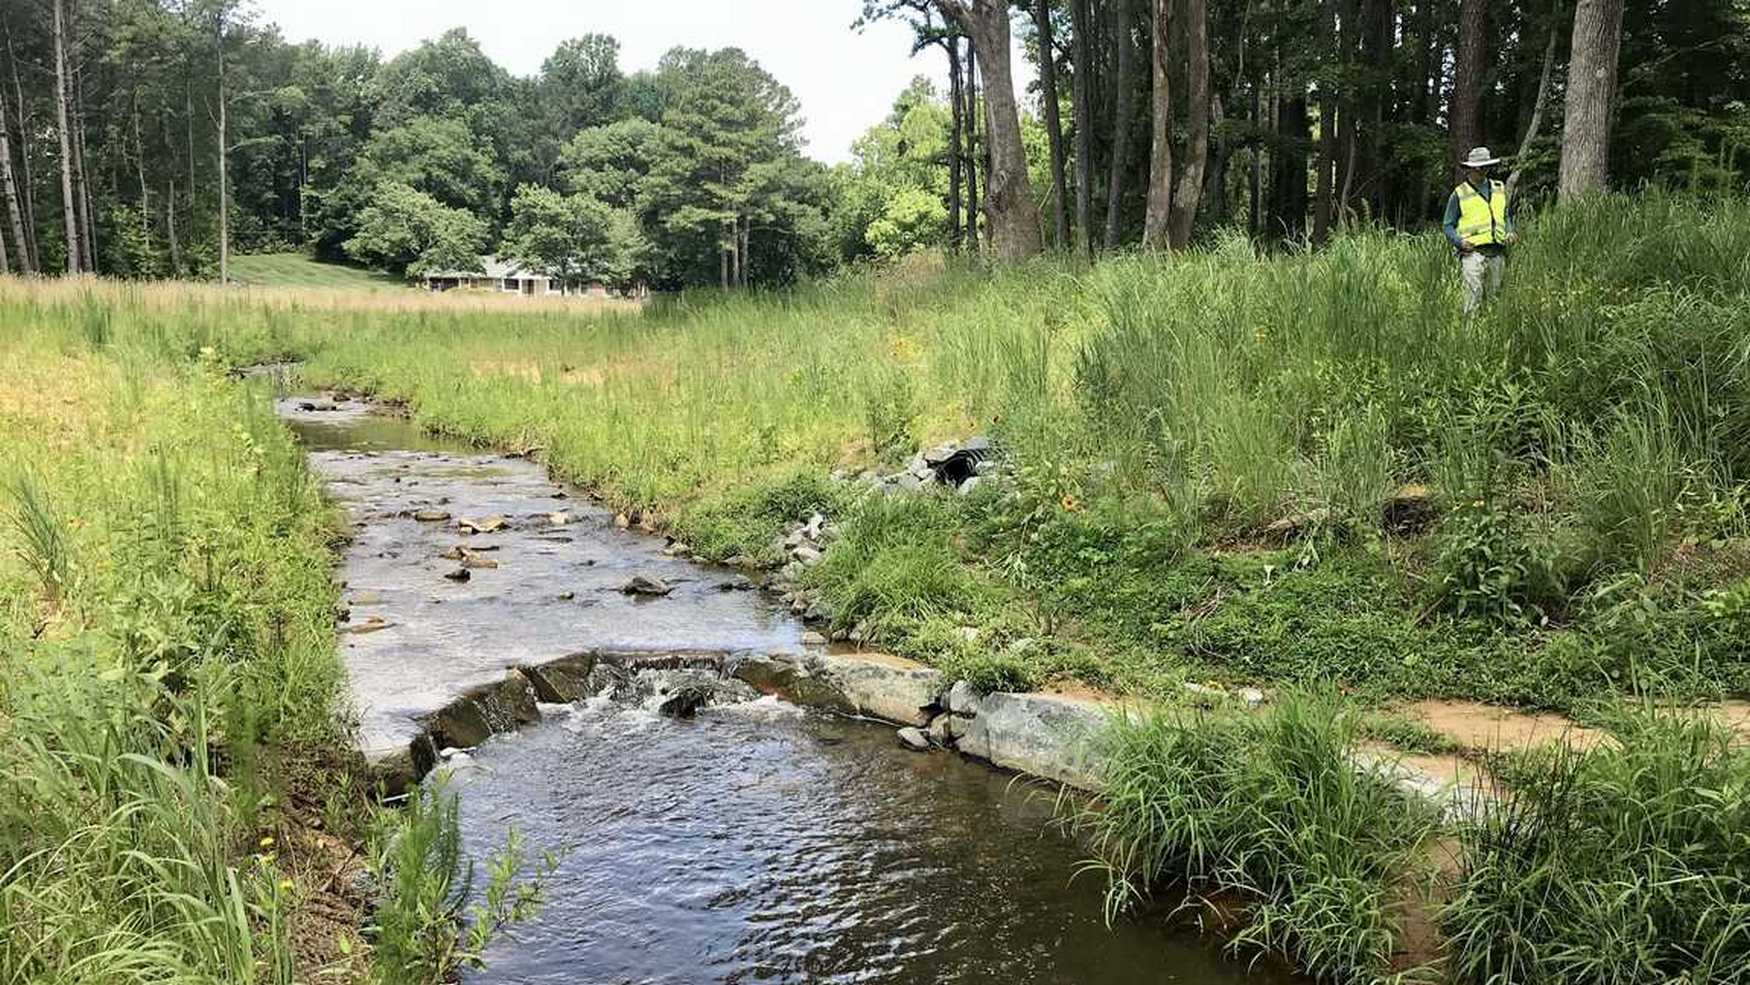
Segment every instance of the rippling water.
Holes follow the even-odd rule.
[[[466,849],[477,862],[502,845],[510,825],[524,832],[529,852],[563,851],[539,917],[500,936],[471,983],[1038,983],[1288,983],[1291,977],[1225,963],[1207,940],[1168,928],[1159,912],[1104,925],[1098,875],[1071,879],[1086,854],[1052,826],[1052,795],[949,753],[914,754],[898,748],[891,728],[802,710],[766,698],[674,722],[633,706],[591,701],[536,727],[490,740],[454,771]],[[443,702],[461,684],[494,679],[506,664],[556,657],[585,646],[775,648],[793,645],[800,629],[754,596],[714,591],[725,576],[660,554],[660,542],[619,531],[580,500],[568,504],[580,520],[557,537],[515,529],[491,539],[502,564],[462,586],[443,580],[434,559],[456,536],[401,515],[431,501],[468,516],[552,511],[555,488],[536,466],[468,452],[352,401],[307,411],[291,398],[279,410],[312,449],[333,494],[353,508],[358,525],[348,557],[349,603],[388,622],[380,632],[347,638],[346,658],[356,699],[381,731]],[[641,607],[610,589],[631,570],[658,571],[680,587],[657,607]]]
[[[1290,981],[1223,961],[1207,941],[1165,929],[1159,914],[1104,926],[1098,876],[1071,879],[1085,853],[1050,827],[1051,794],[946,753],[918,754],[898,749],[890,728],[795,709],[766,700],[707,711],[694,721],[671,721],[634,707],[588,704],[561,721],[488,742],[456,774],[467,851],[478,860],[500,844],[512,823],[524,833],[531,853],[558,848],[566,852],[538,918],[497,941],[469,982],[811,982],[1116,983]]]

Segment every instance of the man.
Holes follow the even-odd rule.
[[[1519,239],[1513,230],[1505,184],[1489,177],[1488,168],[1499,163],[1486,146],[1471,148],[1461,165],[1464,179],[1449,196],[1444,215],[1444,233],[1459,255],[1465,293],[1463,310],[1466,316],[1472,315],[1486,298],[1499,292],[1504,276],[1506,250]]]

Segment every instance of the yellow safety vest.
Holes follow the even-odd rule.
[[[1454,190],[1460,210],[1456,231],[1462,241],[1473,246],[1504,245],[1507,237],[1506,221],[1508,201],[1504,183],[1497,180],[1490,182],[1491,195],[1486,199],[1468,182],[1461,183]]]

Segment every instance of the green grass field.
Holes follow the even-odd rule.
[[[231,277],[240,284],[255,287],[334,289],[367,289],[402,290],[407,285],[387,274],[358,267],[318,261],[302,253],[270,253],[234,256],[231,261]]]

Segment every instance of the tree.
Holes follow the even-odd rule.
[[[1042,235],[1031,188],[1011,73],[1009,9],[1006,0],[936,0],[938,9],[970,37],[982,72],[985,118],[990,165],[985,187],[985,208],[989,234],[998,258],[1009,263],[1036,255],[1043,250]]]
[[[1114,74],[1113,118],[1111,127],[1112,143],[1108,180],[1108,201],[1106,215],[1105,245],[1108,250],[1120,246],[1125,179],[1129,163],[1129,137],[1135,114],[1133,104],[1135,89],[1134,70],[1133,7],[1136,0],[1114,0],[1111,11],[1116,52],[1116,70]],[[1156,132],[1163,126],[1170,127],[1170,117],[1156,120]]]
[[[620,111],[625,81],[618,65],[619,42],[609,35],[587,34],[581,37],[562,42],[543,64],[539,80],[538,98],[547,111],[561,141],[580,130],[613,122]]]
[[[1079,250],[1091,259],[1093,253],[1092,216],[1092,106],[1091,85],[1092,47],[1089,35],[1092,20],[1089,9],[1090,0],[1070,0],[1072,17],[1072,99],[1074,123],[1074,146],[1076,177],[1076,232]]]
[[[561,173],[565,187],[594,197],[616,208],[629,209],[634,207],[642,180],[651,170],[654,155],[664,138],[660,124],[636,117],[579,131],[565,146],[561,154]]]
[[[374,135],[363,152],[360,173],[370,186],[382,181],[399,182],[424,192],[445,205],[466,210],[484,216],[496,213],[506,177],[495,159],[492,148],[460,120],[420,116]]]
[[[637,251],[636,223],[589,194],[573,193],[568,196],[549,188],[527,185],[519,186],[511,202],[511,220],[500,252],[534,271],[555,278],[568,288],[590,281],[622,285],[631,278]]]
[[[34,272],[29,252],[13,166],[9,127],[4,96],[0,96],[0,193],[4,198],[19,270],[25,273]],[[0,241],[0,268],[5,267],[4,243]]]
[[[358,217],[359,233],[344,245],[349,255],[366,263],[376,264],[399,275],[414,277],[439,270],[480,271],[480,256],[487,239],[486,223],[464,210],[445,206],[430,195],[400,183],[386,181],[377,187],[369,204]]]
[[[1173,199],[1170,223],[1170,240],[1173,249],[1182,249],[1190,242],[1193,224],[1199,208],[1208,153],[1210,109],[1210,74],[1206,0],[1186,0],[1186,49],[1188,53],[1188,143],[1185,159]]]
[[[68,108],[67,30],[66,25],[65,0],[53,0],[54,34],[55,96],[60,146],[60,170],[63,220],[66,243],[66,272],[76,274],[82,271],[82,253],[75,215],[76,209],[72,171],[73,153]]]
[[[1171,248],[1172,243],[1173,174],[1171,73],[1171,13],[1174,0],[1155,0],[1151,49],[1152,81],[1152,127],[1151,162],[1145,209],[1144,244],[1153,249]]]
[[[1455,48],[1453,86],[1449,114],[1449,157],[1452,162],[1459,162],[1472,147],[1481,143],[1479,120],[1480,91],[1486,54],[1488,0],[1460,0],[1458,16],[1458,42]]]
[[[1576,5],[1568,77],[1566,111],[1562,140],[1559,195],[1564,200],[1604,187],[1608,178],[1610,138],[1623,14],[1623,0],[1579,0]]]
[[[1040,100],[1049,143],[1053,245],[1060,250],[1069,246],[1068,212],[1066,174],[1066,158],[1060,114],[1056,67],[1057,56],[1054,48],[1051,0],[1033,0],[1033,13],[1040,67]]]

